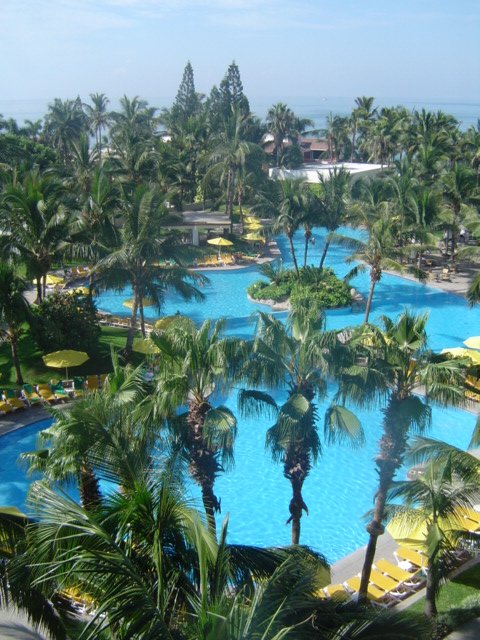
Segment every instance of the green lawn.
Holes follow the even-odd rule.
[[[110,349],[111,345],[120,350],[124,348],[126,342],[127,330],[122,328],[102,326],[98,349],[94,354],[90,354],[90,359],[82,365],[69,370],[69,377],[73,374],[83,376],[98,373],[107,373],[112,371],[111,353]],[[20,366],[25,381],[36,383],[47,382],[53,377],[65,377],[65,371],[46,367],[42,359],[43,354],[33,341],[27,328],[20,340],[19,347]],[[15,374],[12,363],[10,344],[3,342],[0,346],[0,381],[2,386],[15,386]],[[133,360],[135,364],[140,363],[144,357],[139,354],[133,354]],[[81,350],[81,346],[77,347]]]
[[[478,564],[454,578],[441,588],[437,602],[437,608],[439,613],[445,613],[453,608],[459,607],[463,600],[469,596],[474,595],[479,593],[480,585],[480,564]],[[414,613],[423,611],[424,607],[424,598],[422,598],[407,609]]]

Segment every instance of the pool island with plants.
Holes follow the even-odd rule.
[[[354,297],[351,286],[344,280],[339,279],[331,268],[320,268],[309,266],[299,269],[299,278],[294,270],[285,267],[281,260],[259,266],[258,270],[268,281],[260,279],[251,284],[247,288],[247,294],[253,301],[269,304],[275,307],[281,306],[285,308],[294,306],[296,301],[307,298],[315,302],[319,307],[328,309],[346,307],[352,304]]]

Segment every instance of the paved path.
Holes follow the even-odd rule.
[[[467,623],[457,630],[448,636],[449,640],[478,640],[480,637],[480,620],[478,618]]]

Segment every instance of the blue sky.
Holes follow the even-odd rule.
[[[290,96],[344,96],[371,95],[377,97],[480,99],[480,2],[476,0],[340,0],[88,0],[0,0],[0,52],[2,63],[0,99],[72,98],[79,94],[85,100],[91,92],[105,92],[112,100],[124,94],[146,98],[175,95],[187,60],[192,62],[197,90],[206,93],[219,82],[233,58],[238,63],[247,96],[286,99]]]

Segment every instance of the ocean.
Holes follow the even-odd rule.
[[[259,117],[264,120],[268,110],[271,106],[279,102],[283,102],[291,108],[297,116],[310,119],[314,121],[315,128],[324,128],[326,124],[326,119],[330,114],[344,116],[349,115],[355,104],[355,97],[254,97],[249,99],[252,112]],[[389,107],[402,105],[409,110],[418,109],[436,112],[440,110],[455,117],[460,123],[460,128],[465,131],[472,125],[476,126],[480,118],[480,100],[422,99],[403,99],[399,97],[387,97],[385,98],[375,98],[374,105],[378,107]],[[34,121],[38,119],[42,119],[48,110],[48,103],[53,102],[53,98],[48,100],[44,99],[18,100],[0,100],[0,114],[5,118],[14,118],[20,126],[27,120]],[[144,96],[150,105],[161,109],[172,105],[174,97],[152,97]],[[117,109],[119,105],[119,100],[111,98],[109,108]],[[88,103],[88,96],[81,97]]]

